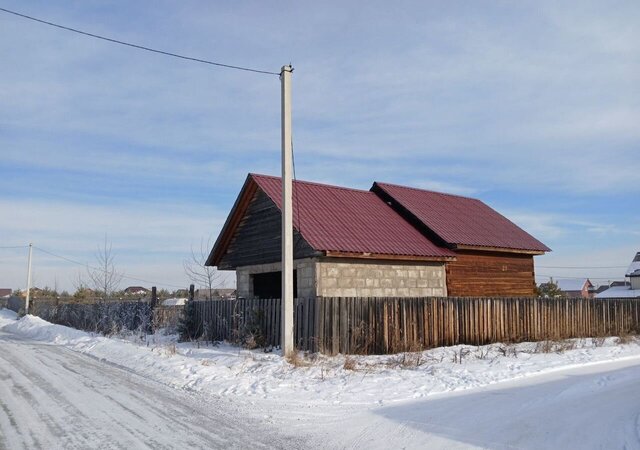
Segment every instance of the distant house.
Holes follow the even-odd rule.
[[[131,286],[124,289],[124,295],[139,296],[143,296],[148,294],[149,290],[143,287],[139,286]]]
[[[640,290],[640,251],[635,256],[627,270],[626,276],[630,279],[631,290]]]
[[[561,279],[556,282],[558,286],[565,296],[573,298],[592,298],[595,292],[595,287],[588,278],[584,279]]]
[[[376,182],[369,191],[296,180],[293,187],[294,265],[294,295],[301,297],[373,297],[474,296],[534,296],[535,289],[533,257],[549,251],[548,247],[488,206],[477,199]],[[249,174],[205,264],[223,270],[236,269],[237,296],[247,298],[279,298],[281,294],[281,178]]]
[[[637,252],[626,272],[625,277],[629,278],[629,281],[621,282],[613,282],[608,289],[596,294],[596,298],[640,298],[640,252]]]
[[[0,298],[6,298],[10,297],[12,293],[12,289],[8,288],[0,288]]]

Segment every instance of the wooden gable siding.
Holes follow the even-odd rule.
[[[447,296],[462,297],[512,297],[533,296],[535,292],[534,264],[532,255],[507,253],[458,250],[456,261],[446,263]]]
[[[227,251],[218,265],[218,269],[234,269],[240,266],[271,263],[281,261],[281,212],[274,203],[262,190],[258,189],[253,196],[250,203],[231,240]],[[304,239],[298,232],[294,229],[294,259],[302,258],[319,255]]]

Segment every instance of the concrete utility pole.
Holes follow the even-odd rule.
[[[29,243],[28,264],[27,290],[25,304],[25,315],[29,313],[30,299],[31,278],[32,256],[32,243]]]
[[[293,69],[289,64],[282,67],[280,75],[281,85],[282,163],[282,261],[281,326],[282,333],[281,344],[284,356],[288,356],[294,351],[293,320],[293,237],[292,208],[292,125],[291,100],[291,77]]]

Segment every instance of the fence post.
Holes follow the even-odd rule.
[[[147,333],[154,333],[155,313],[155,309],[157,305],[157,290],[154,285],[151,290],[151,298],[149,310],[149,316],[147,326]]]
[[[157,291],[156,286],[153,286],[151,290],[151,307],[152,309],[156,307],[157,305]]]
[[[194,284],[191,284],[189,288],[189,301],[193,301],[194,300],[194,296],[195,288]]]

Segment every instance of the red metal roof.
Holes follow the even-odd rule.
[[[434,244],[403,218],[373,192],[295,180],[293,190],[293,220],[294,226],[314,249],[324,251],[347,252],[426,257],[456,257],[452,251]],[[281,178],[250,173],[250,176],[263,191],[281,208]]]
[[[479,200],[462,196],[447,194],[390,184],[374,182],[373,191],[380,189],[394,200],[447,243],[451,244],[533,251],[550,251],[549,248],[506,218]]]

